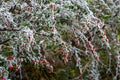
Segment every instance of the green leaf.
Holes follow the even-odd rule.
[[[117,37],[120,42],[120,34],[118,34],[118,37]]]

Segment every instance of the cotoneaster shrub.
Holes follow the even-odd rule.
[[[120,19],[120,1],[118,0],[78,0],[1,0],[0,3],[0,65],[0,76],[2,80],[8,80],[11,76],[17,72],[19,73],[21,80],[24,74],[28,72],[32,69],[32,70],[27,76],[36,80],[44,78],[48,80],[64,80],[73,79],[80,80],[78,79],[89,80],[98,80],[113,79],[117,80],[119,78],[120,58],[120,41],[119,43],[120,37],[120,23],[119,25]],[[28,76],[34,72],[32,71],[36,71],[38,70],[37,74],[32,76]],[[34,78],[33,77],[37,75],[38,74],[37,78]]]

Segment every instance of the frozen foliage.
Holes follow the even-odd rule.
[[[69,65],[69,60],[73,55],[74,57],[76,62],[76,66],[80,71],[80,75],[84,74],[83,73],[83,68],[84,70],[85,66],[81,61],[81,55],[86,57],[90,62],[88,63],[91,63],[87,66],[88,70],[88,74],[85,77],[86,79],[99,80],[100,75],[99,72],[99,66],[105,66],[107,65],[103,64],[100,58],[101,57],[98,51],[100,48],[104,49],[108,51],[109,57],[109,61],[108,72],[110,71],[111,67],[111,56],[112,54],[110,50],[111,48],[110,46],[108,37],[106,36],[106,32],[105,32],[103,27],[107,25],[99,18],[99,14],[106,15],[104,14],[109,13],[112,15],[117,15],[118,17],[119,13],[120,1],[118,0],[115,1],[111,0],[77,0],[51,0],[53,1],[47,0],[0,0],[0,59],[0,63],[3,65],[0,65],[0,76],[2,80],[8,80],[8,75],[10,70],[12,70],[21,71],[22,63],[23,62],[30,62],[35,64],[33,65],[40,65],[45,68],[51,72],[54,72],[54,67],[52,63],[56,62],[53,57],[52,60],[47,59],[52,56],[56,57],[60,55],[61,59],[65,64],[68,63]],[[119,51],[115,53],[118,54],[116,73],[116,74],[114,78],[115,80],[119,74],[120,62],[120,56]],[[102,13],[102,8],[98,7],[101,5],[105,8],[107,12],[106,13]],[[107,4],[108,1],[111,5]],[[56,55],[58,52],[57,56]]]

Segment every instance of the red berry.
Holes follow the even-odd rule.
[[[51,28],[51,32],[54,32],[54,28]]]
[[[35,60],[32,60],[32,62],[35,62]]]
[[[46,66],[46,67],[48,70],[53,71],[53,67],[51,66]]]
[[[23,38],[28,38],[28,36],[23,36]]]
[[[61,49],[59,49],[58,52],[61,53],[64,51]]]
[[[69,55],[66,53],[64,53],[63,57],[67,57]]]
[[[72,51],[69,51],[68,54],[72,54]]]
[[[10,67],[9,65],[9,69],[12,70],[14,70],[12,69],[14,68],[12,64]]]
[[[91,42],[90,41],[87,42],[90,46]]]
[[[12,56],[9,56],[8,59],[9,60],[11,61],[13,58]]]
[[[5,80],[4,77],[4,76],[0,77],[3,79],[1,80]]]
[[[77,44],[76,42],[76,46],[79,46],[78,42]]]
[[[57,7],[54,5],[53,8],[55,11]]]
[[[53,8],[53,4],[51,4],[48,6],[52,9]]]
[[[99,56],[95,56],[95,58],[98,62],[99,60]]]
[[[18,71],[18,68],[14,69],[17,71]]]
[[[64,63],[68,62],[68,60],[67,59],[63,59]]]
[[[35,64],[38,64],[40,62],[37,60],[35,60]]]
[[[33,45],[35,43],[32,41],[30,41],[30,44]]]
[[[101,38],[104,38],[104,35],[102,35]]]
[[[25,46],[25,44],[21,44],[21,47],[24,48]]]
[[[44,58],[42,62],[46,64],[51,64],[46,60]]]
[[[78,46],[79,46],[79,40],[77,39],[73,40],[75,41],[75,45]]]
[[[107,37],[106,40],[107,43],[109,41]]]
[[[83,47],[85,51],[87,48],[86,46]]]
[[[101,19],[97,20],[97,23],[101,22],[100,21],[100,20]]]
[[[6,28],[10,28],[12,26],[10,24],[6,24]]]
[[[92,51],[93,48],[92,45],[89,45],[89,47]]]
[[[90,28],[90,24],[88,24],[88,28]]]
[[[50,8],[56,10],[56,5],[52,3],[49,5]]]
[[[77,38],[77,36],[74,36],[74,38]]]
[[[91,49],[93,54],[95,54],[95,50],[93,49]]]
[[[79,42],[79,40],[77,39],[75,39],[75,42]]]
[[[30,9],[31,9],[29,5],[27,8],[27,12],[28,10],[30,13]]]

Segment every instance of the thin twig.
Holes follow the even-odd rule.
[[[0,45],[3,44],[7,43],[7,42],[11,40],[9,39],[6,40],[1,42],[0,41]]]
[[[4,29],[0,29],[0,31],[20,31],[22,29],[10,29],[2,28]]]

